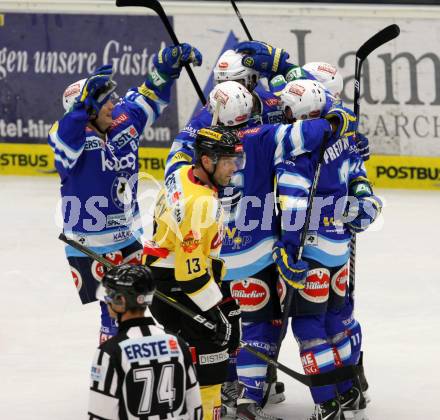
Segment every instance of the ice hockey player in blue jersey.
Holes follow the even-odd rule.
[[[341,365],[352,363],[350,338],[347,334],[340,312],[346,306],[347,290],[349,246],[351,231],[362,232],[380,215],[381,201],[373,193],[365,172],[363,161],[357,152],[353,137],[356,126],[355,118],[348,113],[348,119],[340,122],[351,127],[344,136],[330,138],[325,150],[323,164],[312,213],[312,220],[308,231],[303,258],[309,265],[303,289],[295,291],[292,309],[292,330],[299,344],[301,359],[305,372],[311,374],[330,371]],[[293,261],[299,242],[299,230],[293,228],[303,217],[318,157],[316,152],[296,158],[278,177],[278,190],[282,211],[282,238],[274,247],[273,257],[288,288],[291,283],[289,276],[289,261]],[[351,380],[334,386],[326,386],[311,389],[316,411],[309,420],[337,420],[345,418],[340,409],[352,413],[359,411],[360,392]],[[316,107],[316,93],[322,94],[323,87],[311,80],[300,80],[286,85],[280,96],[287,121],[318,117],[324,110]],[[327,111],[327,118],[341,111],[337,106]]]
[[[116,84],[112,77],[112,65],[105,65],[99,68],[90,76],[70,85],[63,94],[63,105],[66,112],[62,118],[53,125],[49,133],[48,142],[54,152],[56,168],[61,178],[62,214],[64,221],[64,232],[67,237],[75,240],[110,259],[114,263],[140,263],[142,246],[137,240],[141,232],[137,193],[138,153],[140,137],[145,128],[153,124],[170,101],[171,87],[185,63],[201,64],[202,57],[199,51],[188,44],[182,44],[161,49],[154,59],[154,68],[140,86],[129,90],[123,98],[115,102],[113,98]],[[68,246],[66,252],[73,277],[83,304],[95,301],[96,286],[104,273],[101,265]],[[110,319],[106,306],[101,303],[101,342],[117,333],[116,324]]]

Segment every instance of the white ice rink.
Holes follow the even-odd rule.
[[[54,216],[59,193],[59,178],[0,177],[1,204],[0,209],[1,236],[0,249],[1,266],[0,335],[0,420],[77,420],[86,418],[90,364],[97,344],[99,318],[97,304],[81,305],[64,256],[63,245],[57,238],[61,228],[56,226]],[[440,193],[381,189],[380,194],[386,201],[382,226],[358,236],[357,292],[356,315],[363,326],[366,375],[370,383],[371,404],[368,408],[369,420],[395,420],[440,419],[440,371],[439,367],[440,347],[440,258],[438,247]],[[287,401],[277,406],[270,406],[269,411],[286,419],[305,419],[312,411],[312,401],[306,388],[280,373],[280,378],[287,384]],[[290,333],[281,350],[281,361],[295,369],[301,371],[295,344]]]

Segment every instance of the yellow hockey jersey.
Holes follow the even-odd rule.
[[[222,294],[217,283],[222,279],[223,264],[219,257],[223,234],[223,214],[221,204],[217,197],[217,191],[204,184],[194,176],[193,167],[188,165],[181,168],[174,172],[166,178],[164,187],[159,193],[156,204],[154,219],[153,244],[146,244],[144,248],[144,261],[152,267],[169,268],[174,268],[174,276],[180,287],[202,311],[208,310],[222,299]]]

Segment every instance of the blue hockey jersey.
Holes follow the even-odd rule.
[[[330,267],[342,265],[347,261],[349,254],[350,233],[343,223],[343,216],[346,206],[350,182],[359,177],[366,177],[366,172],[363,160],[359,157],[353,137],[344,136],[339,139],[331,138],[326,147],[320,176],[311,215],[311,219],[303,253],[303,257],[312,259]],[[284,163],[279,169],[277,176],[278,188],[282,212],[282,239],[288,249],[296,249],[300,242],[300,235],[304,220],[307,206],[307,200],[313,180],[317,164],[319,151],[300,156],[288,164]]]
[[[61,178],[62,209],[65,235],[102,254],[120,249],[133,243],[142,232],[141,228],[137,196],[138,150],[140,137],[145,128],[153,123],[169,102],[172,81],[168,81],[158,87],[149,77],[140,87],[129,90],[126,95],[114,108],[112,114],[113,122],[106,134],[105,140],[100,137],[97,132],[88,126],[88,115],[84,109],[75,109],[67,113],[53,125],[49,133],[48,142],[54,152],[56,168]],[[67,256],[84,256],[69,245],[66,249]]]

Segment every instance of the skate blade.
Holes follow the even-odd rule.
[[[367,414],[364,409],[360,409],[362,410],[357,410],[343,411],[344,417],[347,420],[369,420],[369,418],[367,415]]]
[[[270,404],[278,404],[284,401],[285,401],[286,398],[283,392],[278,394],[274,394],[270,395],[267,402]]]

